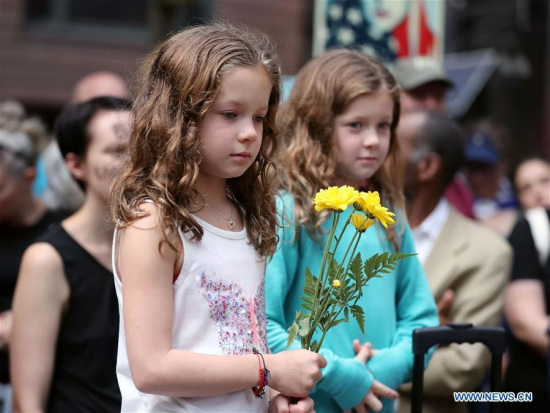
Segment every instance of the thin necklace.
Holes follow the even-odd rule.
[[[232,219],[232,204],[231,204],[230,208],[230,213],[229,218],[223,215],[217,211],[207,204],[204,204],[204,205],[218,215],[226,220],[227,222],[228,227],[232,230],[234,229],[236,224],[235,223]]]

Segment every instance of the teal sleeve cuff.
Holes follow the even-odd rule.
[[[393,389],[397,389],[398,386],[409,379],[412,368],[412,349],[411,352],[411,357],[403,353],[402,349],[396,348],[386,348],[381,350],[367,362],[367,366],[374,376],[374,378],[383,384]]]
[[[343,358],[336,355],[328,349],[321,349],[320,354],[324,356],[327,361],[327,366],[322,370],[323,378],[314,389],[313,393],[320,391],[324,392],[330,395],[342,410],[347,410],[357,405],[366,395],[372,385],[374,378],[372,374],[367,368],[365,364],[353,358]]]

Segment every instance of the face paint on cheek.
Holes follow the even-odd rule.
[[[113,124],[112,129],[115,135],[118,139],[120,141],[127,141],[130,135],[130,130],[129,125],[120,122],[116,122],[118,123]]]
[[[113,166],[108,166],[104,167],[97,167],[93,169],[94,176],[100,181],[110,181],[115,178],[121,169],[121,167]]]

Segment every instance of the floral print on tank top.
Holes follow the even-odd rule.
[[[229,355],[241,355],[250,354],[255,346],[262,354],[267,352],[264,280],[259,284],[253,297],[249,296],[238,283],[226,281],[209,275],[203,270],[196,278],[201,293],[208,303],[210,311],[210,316],[217,326],[219,342],[219,346],[223,353]]]

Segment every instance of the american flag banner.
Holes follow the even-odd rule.
[[[390,63],[400,58],[423,56],[440,60],[443,52],[445,1],[441,0],[315,0],[314,48],[313,53],[317,55],[327,49],[338,47],[347,47],[377,57],[383,61]]]

